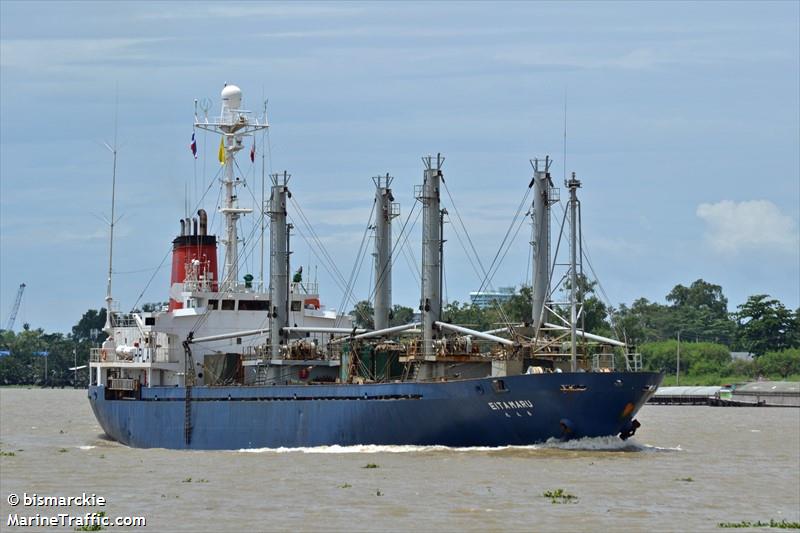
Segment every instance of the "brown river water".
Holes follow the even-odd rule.
[[[800,520],[800,409],[645,406],[638,418],[643,423],[636,436],[624,443],[615,437],[536,446],[463,450],[433,447],[365,447],[195,452],[128,448],[105,438],[92,413],[84,390],[4,389],[0,391],[0,494],[0,531],[73,531],[76,526],[36,527],[9,526],[9,515],[28,516],[64,513],[83,517],[87,511],[104,511],[108,517],[145,517],[145,527],[108,527],[104,530],[149,532],[198,531],[720,531],[719,522]],[[97,495],[106,498],[105,506],[39,507],[9,504],[9,497],[35,493],[41,496]],[[577,498],[556,504],[542,493],[560,488]]]

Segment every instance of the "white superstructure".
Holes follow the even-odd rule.
[[[100,348],[92,349],[92,384],[113,384],[117,390],[133,390],[154,386],[215,384],[216,374],[209,376],[208,356],[237,355],[242,384],[254,381],[258,373],[257,368],[267,360],[265,346],[273,345],[272,359],[291,359],[298,354],[316,356],[333,334],[351,330],[353,320],[321,305],[317,283],[304,281],[300,275],[289,281],[289,253],[279,273],[285,290],[276,290],[276,273],[271,272],[269,285],[248,275],[239,278],[241,244],[236,228],[241,217],[255,210],[239,206],[237,189],[244,181],[237,173],[236,155],[251,142],[256,133],[268,127],[266,116],[255,118],[242,108],[242,91],[235,85],[226,84],[221,94],[222,105],[220,115],[214,118],[195,116],[195,127],[219,134],[221,139],[218,156],[223,167],[221,180],[225,196],[220,212],[224,217],[224,270],[218,275],[216,237],[208,234],[206,212],[198,209],[197,217],[180,220],[180,233],[173,241],[172,273],[169,290],[169,305],[162,309],[146,312],[119,313],[109,309],[108,336]],[[270,334],[276,308],[282,309],[279,338],[273,341]],[[270,244],[288,252],[289,227],[285,232],[285,242]],[[270,302],[271,294],[281,296],[285,302]],[[202,340],[207,337],[225,337],[217,340]],[[337,366],[338,362],[328,361],[328,365]],[[258,215],[266,216],[259,206]]]

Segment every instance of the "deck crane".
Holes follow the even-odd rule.
[[[22,283],[19,287],[11,312],[8,319],[7,324],[5,329],[12,332],[21,301],[26,284]]]

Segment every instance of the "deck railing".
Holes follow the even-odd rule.
[[[94,348],[90,348],[90,362],[97,362],[133,363],[162,362],[178,362],[177,352],[172,352],[169,348],[163,347],[153,348],[141,348],[137,351],[129,355],[120,355],[114,349]]]

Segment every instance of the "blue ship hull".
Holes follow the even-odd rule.
[[[185,387],[157,387],[141,389],[140,399],[106,399],[105,386],[89,387],[89,401],[101,426],[110,438],[132,447],[182,449],[230,449],[327,446],[331,445],[443,445],[452,447],[526,445],[554,438],[606,437],[630,429],[633,417],[652,395],[664,376],[658,372],[613,373],[548,373],[442,382],[408,382],[358,385],[353,384],[265,386],[191,387],[189,401]]]

